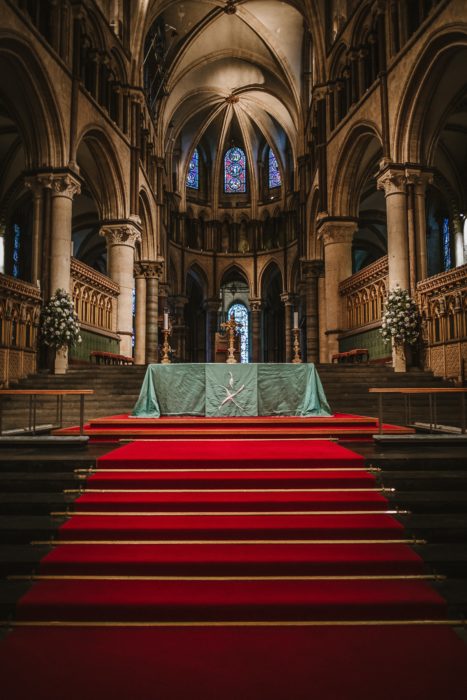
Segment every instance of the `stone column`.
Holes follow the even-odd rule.
[[[292,350],[293,346],[292,331],[293,324],[292,321],[292,317],[294,306],[294,298],[292,294],[286,293],[281,294],[281,300],[284,304],[285,310],[284,318],[285,342],[285,362],[291,362],[292,358]]]
[[[398,285],[403,289],[409,289],[409,258],[407,212],[407,195],[406,191],[407,177],[404,170],[396,168],[387,168],[379,177],[377,181],[378,189],[383,189],[385,193],[387,213],[389,285],[390,289]]]
[[[307,362],[315,363],[319,362],[319,319],[318,296],[318,282],[324,263],[320,260],[306,260],[302,262],[303,275],[305,280],[306,318],[306,336]]]
[[[144,365],[146,353],[146,339],[145,335],[146,331],[146,280],[143,267],[140,263],[136,263],[134,274],[135,278],[136,306],[135,331],[135,352],[134,357],[136,365]]]
[[[186,358],[186,329],[184,315],[185,306],[188,302],[188,298],[181,295],[178,295],[172,298],[175,311],[175,321],[172,326],[172,340],[171,344],[178,361],[184,362]]]
[[[157,261],[143,261],[140,263],[143,267],[146,280],[146,339],[145,343],[146,357],[146,363],[158,363],[160,359],[159,354],[159,328],[158,324],[159,310],[159,282],[163,269],[163,264],[161,260]]]
[[[404,289],[410,289],[409,254],[407,202],[407,175],[403,169],[390,167],[383,171],[377,181],[378,188],[385,191],[387,214],[388,253],[388,267],[389,289],[393,290],[397,285]],[[393,345],[392,353],[393,359],[393,367],[396,372],[406,372],[406,360],[403,348]]]
[[[41,281],[41,262],[40,257],[41,251],[42,229],[43,195],[44,183],[40,177],[27,177],[24,184],[30,189],[33,195],[33,211],[32,234],[31,280],[33,284]]]
[[[49,173],[38,178],[38,182],[51,189],[50,218],[50,263],[49,284],[50,296],[53,296],[58,289],[63,289],[70,293],[71,279],[70,274],[72,230],[72,205],[73,197],[81,192],[80,181],[70,173]],[[54,370],[56,374],[65,374],[68,363],[68,351],[64,350],[56,353]],[[38,259],[38,251],[36,251],[36,262]]]
[[[116,223],[104,224],[99,233],[107,239],[108,263],[108,273],[113,281],[119,284],[120,290],[118,299],[117,322],[117,332],[120,336],[120,353],[127,356],[132,356],[133,315],[134,255],[135,242],[141,239],[141,230],[136,221],[129,220]]]
[[[219,308],[219,299],[210,299],[205,302],[206,324],[206,362],[215,362],[215,335],[217,324],[217,315]]]
[[[407,181],[412,186],[414,206],[415,254],[416,282],[425,279],[427,275],[427,257],[426,234],[426,211],[425,206],[426,188],[433,180],[433,174],[419,169],[412,169],[406,169]]]
[[[339,284],[352,274],[352,239],[358,227],[356,220],[337,219],[322,219],[319,225],[319,237],[323,240],[326,294],[326,329],[328,352],[327,359],[330,363],[332,354],[339,352],[338,336],[345,329],[342,301],[339,295]]]
[[[252,359],[253,363],[260,363],[262,359],[261,332],[261,306],[262,302],[261,299],[250,299],[250,305],[252,324],[251,322],[252,334],[252,339],[251,343],[252,353]]]

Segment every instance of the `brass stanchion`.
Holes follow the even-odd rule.
[[[293,328],[292,332],[294,337],[293,347],[294,355],[291,363],[302,363],[301,355],[300,350],[300,342],[299,338],[300,334],[300,328]]]

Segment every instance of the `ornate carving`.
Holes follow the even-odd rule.
[[[395,194],[405,194],[406,190],[407,178],[405,171],[401,169],[392,168],[388,168],[377,178],[377,188],[384,190],[386,197]]]
[[[325,247],[329,245],[340,243],[351,245],[354,235],[358,228],[358,224],[356,221],[350,220],[328,219],[330,220],[322,220],[319,230],[318,237],[322,240]]]
[[[161,258],[161,260],[151,261],[140,261],[139,265],[146,279],[151,278],[155,278],[160,279],[163,273],[164,267],[164,262]]]
[[[302,275],[306,278],[310,277],[315,278],[320,276],[324,269],[324,264],[322,260],[316,259],[314,260],[301,260],[301,265]]]
[[[52,190],[52,196],[61,196],[73,199],[75,195],[79,195],[81,192],[81,184],[77,177],[69,173],[63,173],[51,172],[49,173],[39,174],[34,178],[36,181],[38,186]]]
[[[100,230],[99,235],[105,237],[109,246],[120,245],[124,245],[134,247],[137,241],[141,240],[141,230],[132,222],[122,222],[124,223],[106,224]]]
[[[360,290],[368,286],[368,284],[383,280],[387,280],[388,274],[388,257],[384,256],[340,283],[339,288],[339,294],[343,296]]]
[[[249,301],[250,305],[250,309],[252,313],[256,313],[260,312],[262,307],[262,303],[263,303],[261,299],[250,299]]]
[[[70,271],[72,279],[83,283],[113,296],[117,296],[120,290],[119,285],[108,277],[102,274],[80,261],[72,257],[71,262]]]

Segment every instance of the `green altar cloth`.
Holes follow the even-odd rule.
[[[332,414],[314,364],[216,364],[191,363],[193,364],[148,365],[139,397],[131,415],[135,417],[157,418],[163,415],[187,415],[217,417],[272,415],[322,417]]]

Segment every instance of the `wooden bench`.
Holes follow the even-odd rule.
[[[360,348],[356,348],[348,351],[333,354],[331,359],[333,364],[334,362],[341,363],[360,363],[364,362],[367,363],[369,359],[369,353],[368,349]]]
[[[95,359],[96,364],[117,365],[134,365],[134,358],[114,353],[105,351],[95,351],[90,352],[90,360]]]
[[[29,430],[34,436],[36,432],[37,402],[37,396],[55,396],[57,399],[56,413],[57,427],[62,427],[63,419],[63,398],[66,396],[80,396],[80,435],[83,435],[84,429],[84,397],[95,393],[93,389],[59,389],[61,390],[37,389],[30,390],[24,389],[17,390],[0,390],[0,436],[2,432],[3,402],[1,399],[4,395],[13,397],[20,396],[29,396]]]
[[[466,434],[466,413],[465,396],[467,392],[467,388],[429,387],[418,388],[414,387],[406,387],[376,388],[374,387],[369,389],[369,393],[378,394],[379,434],[382,434],[383,418],[383,396],[390,393],[403,395],[405,404],[406,425],[410,425],[411,421],[411,407],[410,398],[414,395],[424,395],[428,396],[430,421],[430,433],[438,426],[437,417],[437,410],[436,399],[437,395],[455,394],[459,394],[460,399],[461,421],[461,433]]]

